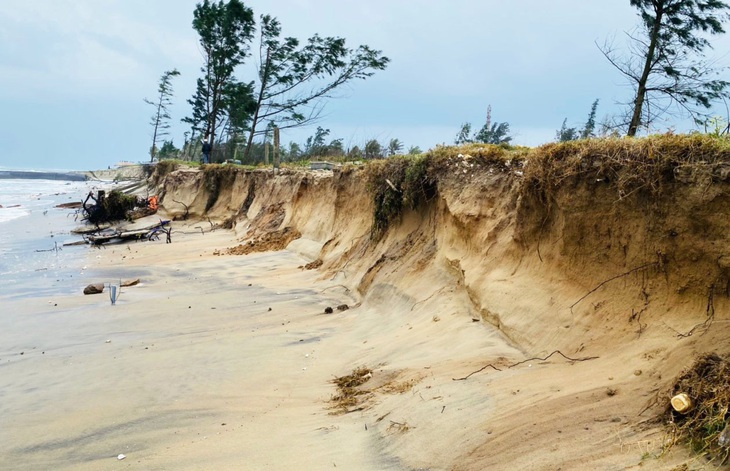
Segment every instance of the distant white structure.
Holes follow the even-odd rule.
[[[314,161],[310,163],[310,169],[313,170],[331,170],[337,166],[337,165],[329,162],[323,161]]]

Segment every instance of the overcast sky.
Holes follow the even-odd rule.
[[[617,45],[623,44],[624,33],[639,24],[628,0],[280,0],[244,1],[258,15],[267,13],[280,18],[284,35],[305,39],[314,34],[345,37],[352,48],[363,43],[380,50],[392,60],[387,69],[344,90],[341,98],[328,102],[319,125],[332,131],[330,137],[343,138],[346,146],[361,145],[373,137],[383,143],[396,137],[407,146],[419,145],[424,150],[441,143],[452,144],[462,122],[471,122],[476,130],[484,123],[487,106],[491,103],[493,120],[509,122],[516,144],[534,146],[551,141],[565,117],[573,127],[584,124],[592,102],[599,98],[598,118],[618,111],[617,103],[631,99],[631,90],[594,45],[615,36]],[[1,0],[0,23],[0,167],[19,168],[91,169],[108,167],[121,160],[146,161],[151,141],[150,117],[153,110],[142,99],[154,97],[161,73],[176,67],[182,75],[174,79],[173,140],[180,147],[187,127],[179,121],[191,111],[186,101],[192,95],[202,59],[191,22],[196,0]],[[719,63],[726,66],[730,40],[727,36],[712,40]],[[302,142],[315,131],[316,126],[283,133],[282,142]],[[237,75],[244,80],[254,80],[244,70]]]

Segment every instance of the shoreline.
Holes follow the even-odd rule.
[[[81,172],[66,172],[44,171],[4,170],[0,170],[0,179],[18,179],[41,180],[81,181],[86,181],[88,178]]]

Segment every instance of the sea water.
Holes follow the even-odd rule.
[[[77,282],[89,250],[89,246],[63,246],[68,243],[81,241],[82,237],[70,231],[84,223],[76,210],[57,208],[59,204],[83,201],[88,193],[101,187],[99,182],[74,182],[49,180],[0,179],[0,260],[0,300],[5,297],[36,296],[71,293],[80,289]]]

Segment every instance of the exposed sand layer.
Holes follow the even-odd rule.
[[[410,211],[378,241],[370,239],[372,203],[358,171],[307,173],[232,172],[211,183],[201,171],[181,170],[165,176],[162,203],[171,216],[212,219],[175,222],[172,241],[137,243],[91,252],[90,282],[140,278],[143,283],[126,289],[115,307],[105,294],[8,302],[8,307],[24,313],[17,324],[0,329],[1,414],[2,469],[265,469],[436,470],[527,469],[536,470],[701,469],[708,464],[679,446],[660,456],[666,438],[660,419],[673,380],[701,351],[727,352],[727,297],[707,295],[700,273],[692,278],[682,258],[694,239],[691,219],[701,214],[713,229],[693,256],[698,264],[727,249],[719,216],[705,206],[726,204],[724,195],[709,202],[680,188],[656,218],[631,201],[620,207],[600,203],[605,195],[581,188],[567,188],[548,219],[517,197],[520,173],[510,168],[480,168],[464,158],[439,183],[438,196],[419,211]],[[338,392],[332,381],[362,366],[373,371],[345,412],[330,400]],[[229,255],[227,249],[285,230],[302,235],[282,251]],[[655,264],[660,250],[674,262],[668,271]],[[663,238],[671,225],[683,236]],[[304,268],[316,259],[323,262],[315,271]],[[235,227],[210,231],[218,221]],[[706,327],[709,302],[713,308],[712,324]],[[346,303],[350,309],[323,313]],[[682,200],[678,212],[667,209]]]

